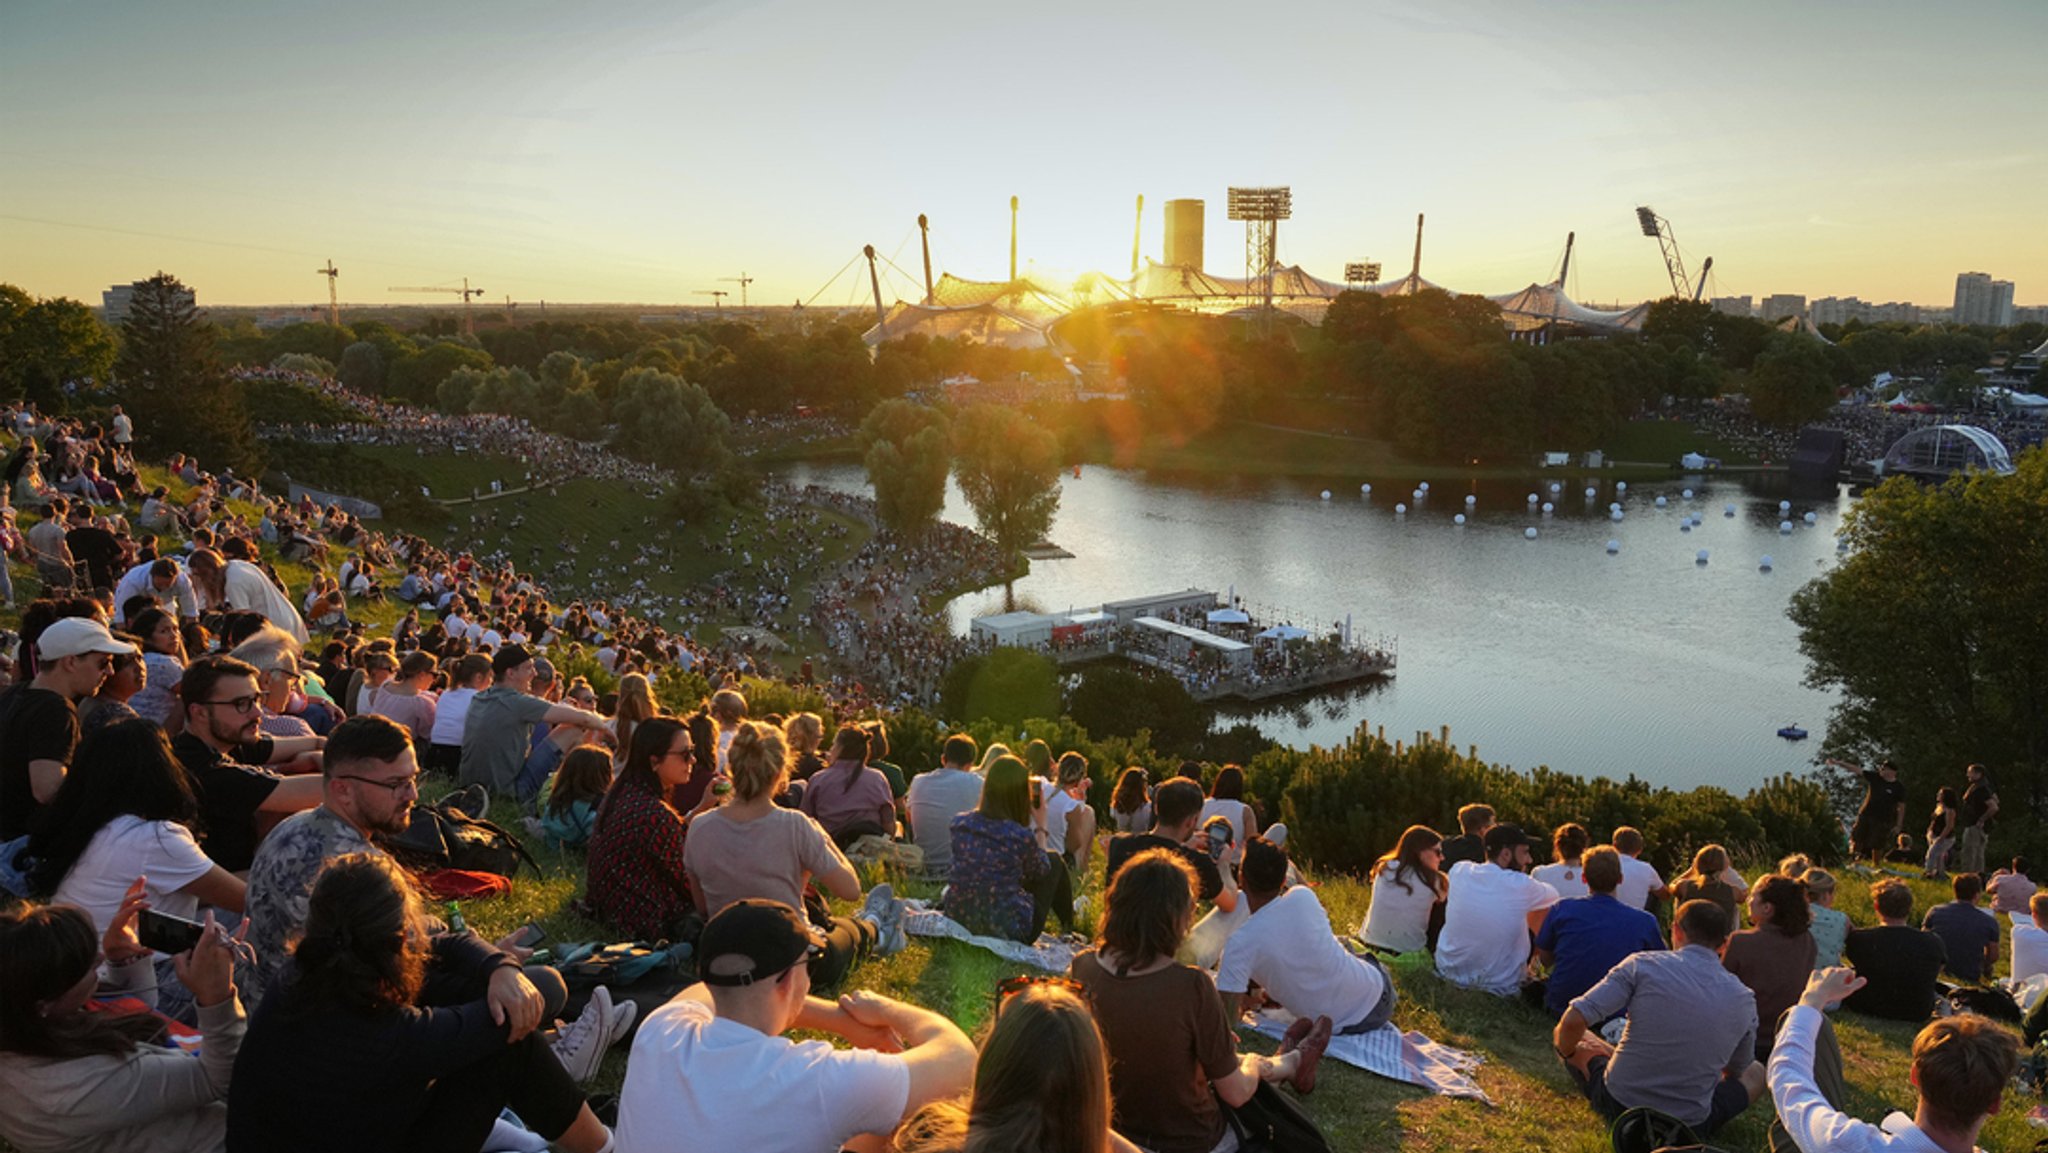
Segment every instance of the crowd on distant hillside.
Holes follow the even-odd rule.
[[[1941,424],[1958,424],[1983,428],[1998,436],[2013,455],[2048,440],[2048,420],[1994,411],[1919,412],[1894,409],[1876,404],[1851,404],[1832,407],[1826,415],[1806,427],[1840,431],[1846,435],[1845,459],[1850,465],[1881,459],[1894,443],[1913,431]],[[1675,407],[1668,416],[1692,423],[1696,429],[1764,462],[1781,463],[1789,459],[1797,443],[1797,434],[1755,419],[1743,405],[1718,402],[1689,402]]]

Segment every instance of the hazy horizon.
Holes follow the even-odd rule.
[[[113,9],[31,0],[0,11],[1,281],[97,304],[103,288],[170,270],[212,305],[325,306],[324,260],[335,261],[342,299],[372,308],[457,303],[386,288],[472,282],[500,301],[706,306],[744,270],[752,304],[864,305],[866,276],[833,276],[869,242],[903,271],[885,271],[885,298],[919,295],[916,215],[931,215],[934,270],[996,281],[1007,275],[1010,195],[1022,198],[1019,269],[1059,283],[1083,271],[1128,272],[1135,196],[1144,195],[1143,252],[1159,259],[1167,199],[1207,201],[1207,270],[1242,275],[1242,228],[1223,219],[1228,185],[1291,184],[1296,211],[1280,231],[1279,259],[1337,281],[1347,260],[1377,259],[1391,280],[1408,270],[1416,213],[1428,214],[1422,275],[1454,291],[1502,293],[1554,277],[1567,230],[1578,232],[1569,292],[1583,301],[1636,301],[1670,291],[1656,243],[1640,235],[1632,209],[1647,203],[1672,221],[1692,274],[1712,255],[1709,295],[1805,294],[1947,306],[1959,271],[2015,281],[2018,306],[2048,303],[2048,148],[2039,143],[2048,4],[2013,0],[1958,6],[1727,3],[1699,9],[1612,3],[1475,3],[1446,9],[1314,3],[1248,13],[1218,5],[1046,5],[1015,14],[922,1],[877,12],[811,3],[402,6],[386,0],[321,11],[246,3]]]

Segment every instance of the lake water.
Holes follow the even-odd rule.
[[[1365,720],[1400,738],[1449,725],[1453,740],[1498,763],[1646,780],[1676,787],[1713,783],[1740,792],[1775,774],[1806,770],[1834,698],[1803,686],[1805,667],[1786,608],[1794,590],[1835,563],[1835,531],[1851,498],[1835,485],[1796,488],[1785,477],[1695,477],[1630,483],[1625,494],[1597,476],[1560,473],[1533,482],[1463,481],[1447,475],[1418,503],[1411,483],[1178,477],[1094,467],[1063,478],[1061,506],[1050,539],[1076,556],[1036,563],[1016,587],[1020,607],[1057,611],[1192,587],[1238,591],[1257,616],[1325,629],[1350,614],[1355,636],[1391,636],[1399,646],[1397,674],[1374,687],[1225,713],[1222,723],[1248,717],[1273,738],[1294,745],[1339,743]],[[789,480],[865,492],[863,469],[847,465],[792,467]],[[1001,588],[965,595],[947,606],[951,627],[964,634],[971,617],[1002,610]],[[943,515],[971,526],[971,514],[954,488]],[[1794,722],[1812,731],[1814,740],[1787,743],[1774,730]],[[1526,503],[1532,490],[1557,507],[1548,517]],[[1619,500],[1626,518],[1612,523],[1607,506]],[[1696,512],[1701,525],[1683,532],[1682,519]]]

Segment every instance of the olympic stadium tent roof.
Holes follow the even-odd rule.
[[[946,273],[934,287],[932,301],[916,303],[900,301],[887,310],[881,322],[864,332],[863,341],[872,346],[916,332],[1011,347],[1044,347],[1049,343],[1045,330],[1071,307],[1059,292],[1024,278],[1009,282],[967,281]]]
[[[1625,310],[1599,310],[1587,308],[1570,299],[1557,281],[1546,285],[1532,284],[1519,292],[1488,297],[1500,307],[1505,322],[1511,332],[1535,331],[1551,325],[1562,325],[1609,332],[1640,332],[1650,306],[1647,302]]]
[[[1882,474],[1907,473],[1922,475],[1943,475],[1963,470],[1979,470],[2002,474],[2015,472],[2010,454],[1998,437],[1982,427],[1949,424],[1934,426],[1913,431],[1900,439],[1886,453],[1880,470]]]

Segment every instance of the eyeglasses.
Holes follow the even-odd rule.
[[[1085,987],[1078,981],[1067,977],[1043,975],[1019,975],[1002,979],[997,986],[998,1003],[999,1007],[1016,994],[1034,987],[1045,987],[1065,990],[1080,996]]]
[[[239,697],[230,699],[207,701],[202,703],[211,706],[228,707],[239,713],[247,714],[254,710],[259,700],[256,695]]]
[[[416,791],[420,775],[414,774],[396,778],[381,779],[349,774],[337,774],[337,779],[350,780],[378,786],[387,789],[392,795],[396,796],[408,790]]]

